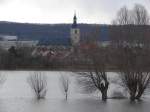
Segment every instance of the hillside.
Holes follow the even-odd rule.
[[[5,22],[1,21],[0,24],[0,34],[9,35],[17,35],[20,41],[21,40],[39,40],[41,44],[61,44],[68,45],[70,40],[70,32],[71,24],[37,24],[21,23],[9,22]],[[98,25],[92,24],[80,24],[78,25],[81,31],[81,35],[83,35],[85,33],[91,32],[96,28],[94,27]]]

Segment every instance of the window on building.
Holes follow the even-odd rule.
[[[77,32],[79,31],[75,30],[75,34],[79,33]]]

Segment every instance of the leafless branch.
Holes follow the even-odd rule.
[[[47,79],[44,73],[38,72],[34,72],[32,75],[31,73],[27,80],[31,88],[34,92],[37,98],[38,99],[45,98],[47,90]]]
[[[66,75],[61,75],[60,80],[62,89],[65,94],[66,101],[68,98],[68,93],[70,81],[69,77]]]

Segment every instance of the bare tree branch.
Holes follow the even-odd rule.
[[[44,74],[40,72],[34,72],[32,75],[31,73],[27,80],[31,88],[34,92],[37,98],[38,99],[45,98],[47,90],[47,79],[45,75],[46,74]]]
[[[65,94],[66,101],[68,98],[68,93],[70,81],[69,77],[66,75],[61,75],[60,80],[62,89]]]

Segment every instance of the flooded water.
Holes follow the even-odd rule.
[[[75,78],[71,73],[67,72],[60,73],[62,74],[69,74],[71,79],[71,83],[70,85],[68,101],[64,99],[65,97],[61,91],[59,82],[60,72],[43,72],[47,75],[48,85],[48,91],[45,99],[37,101],[35,97],[33,92],[27,82],[27,78],[30,74],[32,72],[24,71],[3,71],[2,74],[6,75],[6,81],[2,87],[0,87],[0,112],[149,112],[150,108],[150,100],[147,96],[147,98],[143,98],[143,101],[134,103],[132,103],[127,99],[119,99],[121,100],[110,99],[109,98],[107,102],[102,102],[100,98],[96,94],[92,95],[80,93],[78,89],[80,88],[76,86],[76,83]],[[110,97],[112,92],[118,88],[116,84],[110,84],[111,87],[109,91],[109,95]],[[110,73],[108,74],[112,74],[114,73]],[[115,81],[115,79],[111,81]]]

